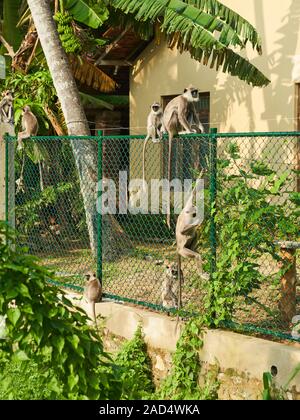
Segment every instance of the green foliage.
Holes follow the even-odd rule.
[[[2,32],[4,37],[9,44],[12,45],[15,51],[19,48],[22,38],[22,34],[21,30],[17,27],[17,23],[19,18],[19,10],[22,4],[22,0],[3,0],[2,4],[1,4],[3,12],[3,17]]]
[[[49,399],[54,396],[48,385],[48,379],[46,373],[49,368],[47,365],[43,368],[32,361],[11,361],[5,364],[3,371],[0,374],[0,400],[42,400]],[[58,393],[55,398],[59,398],[61,397]],[[50,372],[52,376],[54,372]]]
[[[277,284],[284,271],[288,269],[286,265],[276,273],[272,275],[263,274],[258,263],[260,258],[267,255],[278,262],[282,260],[274,240],[291,240],[297,238],[299,234],[299,211],[293,201],[295,202],[295,196],[288,193],[288,185],[291,180],[288,172],[277,173],[262,162],[256,161],[250,162],[250,167],[247,171],[239,161],[240,157],[239,148],[235,143],[231,143],[227,149],[228,158],[218,161],[218,172],[217,211],[213,208],[213,216],[217,226],[218,249],[217,254],[217,265],[211,281],[207,282],[208,292],[208,298],[206,304],[206,321],[210,324],[219,325],[220,322],[231,320],[239,296],[247,297],[256,289],[260,288],[263,282]],[[209,238],[209,222],[204,229],[205,237]],[[210,255],[206,254],[206,268],[209,268]]]
[[[276,386],[275,379],[274,381],[273,377],[270,372],[264,372],[263,375],[263,391],[262,396],[263,400],[287,400],[287,394],[289,386],[291,382],[300,372],[300,364],[298,364],[293,370],[289,376],[289,378],[285,385],[281,387]]]
[[[130,20],[134,19],[139,22],[146,22],[149,26],[158,23],[161,31],[167,35],[171,47],[177,47],[181,52],[189,51],[192,57],[206,65],[218,69],[222,67],[222,72],[227,72],[255,86],[266,86],[271,82],[254,66],[246,59],[237,53],[237,48],[244,49],[249,40],[254,48],[261,54],[261,40],[254,27],[248,22],[232,10],[215,0],[192,1],[170,0],[110,0],[111,6],[126,15]]]
[[[21,128],[20,123],[23,105],[29,105],[39,121],[40,131],[49,129],[48,119],[43,108],[46,105],[50,107],[57,108],[56,101],[57,101],[56,92],[49,71],[39,68],[39,70],[25,75],[19,72],[10,72],[3,84],[3,88],[12,90],[14,94],[14,110],[15,124],[17,127],[17,131]]]
[[[75,34],[74,30],[72,26],[73,17],[67,12],[58,12],[54,15],[54,19],[57,23],[57,28],[60,39],[63,47],[67,53],[75,54],[79,54],[82,50],[81,44]]]
[[[26,254],[25,250],[15,249],[14,236],[3,223],[0,223],[0,315],[6,317],[5,339],[0,340],[0,365],[4,366],[8,363],[28,360],[42,367],[50,394],[50,398],[83,399],[116,399],[120,397],[121,387],[115,376],[109,356],[104,352],[102,343],[95,331],[88,327],[86,314],[78,308],[74,311],[73,305],[66,297],[63,291],[47,284],[47,280],[55,280],[54,275],[45,268],[40,266],[34,258]]]
[[[135,333],[134,338],[126,343],[116,357],[116,364],[120,367],[121,373],[121,377],[123,384],[121,398],[126,400],[139,399],[143,398],[153,392],[154,387],[152,382],[151,363],[147,353],[147,349],[143,337],[141,324]]]
[[[98,28],[108,19],[109,13],[104,1],[96,0],[63,0],[64,8],[67,9],[74,18],[76,20],[94,29]]]
[[[43,219],[42,215],[47,213],[48,207],[56,204],[59,199],[63,199],[64,195],[74,188],[73,184],[69,183],[59,183],[55,186],[50,186],[46,187],[43,191],[37,191],[31,199],[22,204],[16,208],[16,215],[18,222],[19,228],[19,232],[22,232],[24,234],[28,234],[31,230],[36,228],[41,225]]]
[[[272,379],[272,375],[268,372],[264,372],[263,375],[263,400],[272,400],[271,395]]]
[[[198,383],[201,366],[199,358],[199,351],[203,344],[201,337],[202,333],[202,321],[195,319],[193,319],[186,325],[176,346],[176,350],[172,359],[173,364],[171,373],[164,381],[156,393],[156,398],[160,399],[189,400],[193,399],[197,400],[202,399],[212,399],[214,395],[210,395],[206,386],[205,391],[200,388]]]

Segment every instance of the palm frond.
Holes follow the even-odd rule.
[[[189,48],[190,56],[205,65],[210,66],[210,68],[214,68],[217,70],[222,67],[222,71],[238,77],[240,79],[254,86],[260,87],[267,86],[270,82],[259,69],[258,69],[247,60],[229,48],[222,50],[215,50],[211,52],[200,48]]]
[[[253,25],[237,13],[217,0],[182,0],[186,3],[192,5],[201,10],[205,12],[213,15],[218,17],[226,22],[242,39],[245,44],[248,40],[251,43],[253,48],[260,54],[262,53],[261,39],[259,35]]]
[[[261,87],[266,86],[270,83],[269,79],[248,60],[244,58],[232,49],[228,47],[228,38],[223,44],[221,35],[218,41],[210,31],[202,27],[196,29],[194,24],[184,15],[179,15],[172,10],[168,10],[165,15],[165,20],[162,27],[169,37],[169,46],[172,48],[177,47],[180,52],[188,51],[193,58],[205,65],[209,65],[217,70],[222,67],[222,71],[238,77],[249,84]]]
[[[111,9],[110,12],[110,16],[109,21],[111,26],[119,27],[122,29],[132,29],[135,33],[139,35],[142,40],[148,40],[152,38],[154,34],[154,26],[150,22],[140,21],[136,20],[133,14],[130,13],[124,14],[117,10]]]
[[[28,6],[21,16],[17,24],[17,27],[21,27],[22,26],[29,22],[31,19],[31,12]]]
[[[115,107],[128,107],[129,105],[129,96],[127,95],[97,95],[96,98],[103,100],[108,103]]]
[[[75,78],[81,83],[93,88],[101,92],[110,92],[115,90],[117,86],[116,82],[110,77],[100,69],[95,66],[83,57],[79,58],[73,55],[68,55],[71,67],[73,73]]]
[[[111,104],[102,99],[100,99],[94,96],[92,96],[82,92],[79,92],[81,100],[83,106],[87,106],[91,108],[98,109],[104,109],[113,110],[114,108],[115,107]]]
[[[215,0],[111,0],[112,6],[126,14],[133,15],[136,20],[148,23],[153,26],[153,22],[160,22],[162,31],[167,34],[170,47],[177,46],[181,52],[189,51],[192,57],[206,65],[210,63],[211,67],[218,69],[222,66],[222,71],[227,72],[255,86],[267,86],[270,82],[267,77],[248,61],[232,49],[236,47],[244,48],[248,40],[257,51],[261,54],[261,44],[260,39],[254,27],[248,22],[230,9]]]

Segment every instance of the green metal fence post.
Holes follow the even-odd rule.
[[[9,202],[8,204],[9,198],[9,153],[8,138],[7,134],[4,135],[5,147],[5,218],[7,225],[9,222]]]
[[[217,242],[216,233],[215,212],[217,193],[217,129],[213,127],[210,131],[209,144],[210,166],[210,222],[210,237],[211,257],[210,272],[211,280],[213,274],[216,270],[216,258]]]
[[[97,275],[98,279],[102,282],[102,191],[100,187],[102,180],[102,173],[103,169],[102,164],[102,147],[103,145],[102,140],[103,132],[98,130],[97,142],[98,146],[98,171],[97,182],[98,180],[97,187]]]

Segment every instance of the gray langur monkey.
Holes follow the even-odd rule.
[[[163,134],[165,130],[163,122],[163,113],[161,105],[157,102],[155,102],[150,106],[151,110],[148,116],[147,121],[147,135],[144,141],[143,150],[143,190],[145,190],[145,156],[146,146],[150,137],[153,143],[159,142],[162,138]]]
[[[175,262],[167,265],[164,280],[162,284],[162,291],[161,296],[162,302],[162,306],[166,308],[170,308],[172,307],[178,309],[178,302],[180,297],[177,296],[175,292],[178,287],[178,266]],[[182,271],[181,276],[182,278]]]
[[[91,312],[92,312],[92,316],[96,326],[97,326],[96,315],[95,304],[101,301],[102,297],[102,286],[100,281],[97,277],[95,273],[88,273],[85,275],[86,279],[84,290],[84,295],[90,306]]]
[[[22,140],[30,137],[31,136],[36,136],[38,131],[39,127],[37,119],[33,113],[31,111],[30,106],[26,105],[23,109],[22,116],[22,125],[23,131],[18,133],[18,149],[22,149],[23,145],[22,144]]]
[[[0,121],[4,123],[14,124],[12,123],[14,122],[13,115],[13,96],[11,90],[7,90],[2,93],[2,98],[0,102]]]
[[[168,181],[171,182],[171,171],[172,149],[172,143],[174,136],[180,133],[188,134],[197,132],[197,130],[191,127],[195,125],[202,134],[205,131],[200,121],[194,104],[199,101],[199,90],[191,85],[188,88],[184,89],[184,93],[172,99],[166,106],[163,116],[163,122],[169,138],[168,165]],[[169,207],[167,217],[167,224],[170,229],[170,209]]]
[[[193,202],[194,195],[197,187],[197,183],[193,190],[184,207],[178,217],[176,225],[176,240],[178,259],[178,269],[181,270],[181,258],[195,258],[199,264],[200,273],[203,278],[208,279],[207,273],[204,273],[202,267],[202,260],[200,254],[195,251],[197,244],[197,230],[198,226],[202,223],[203,219],[201,215],[197,215],[197,209]],[[199,179],[203,176],[203,171],[202,170]]]

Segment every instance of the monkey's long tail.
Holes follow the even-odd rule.
[[[169,135],[169,142],[168,161],[168,178],[169,186],[171,181],[172,165],[172,146],[173,136],[170,132]],[[171,208],[170,201],[171,203],[171,198],[170,196],[168,201],[167,216],[167,225],[170,230],[171,227]],[[169,190],[169,193],[171,196],[170,192]]]
[[[143,174],[142,172],[143,180],[143,192],[147,191],[146,190],[146,188],[145,183],[146,185],[145,176],[145,156],[146,146],[148,142],[149,138],[148,134],[144,141],[143,150],[142,164],[142,168]]]
[[[178,298],[178,312],[182,307],[182,277],[181,262],[181,258],[180,254],[177,254],[178,268]],[[177,314],[175,330],[176,332],[177,330],[180,318],[179,313]]]
[[[93,302],[90,303],[91,306],[92,318],[95,324],[96,329],[98,332],[98,328],[96,314],[95,303]]]

